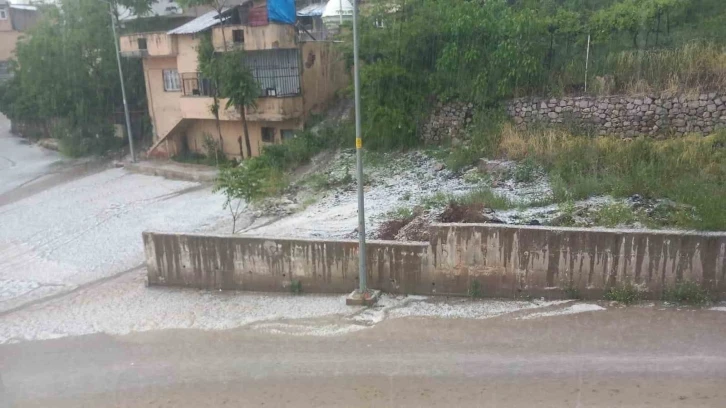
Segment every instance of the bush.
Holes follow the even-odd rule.
[[[642,297],[642,294],[638,287],[629,282],[625,282],[609,288],[604,296],[606,300],[619,302],[628,305],[636,303],[640,301]]]
[[[283,142],[282,144],[265,146],[259,156],[247,159],[240,166],[223,167],[216,183],[216,189],[224,192],[230,202],[235,199],[241,199],[248,203],[279,194],[288,186],[286,172],[306,163],[316,154],[325,148],[334,148],[340,145],[349,126],[343,126],[341,131],[336,131],[330,128],[326,128],[316,133],[311,131],[303,131],[294,138]]]
[[[711,302],[711,298],[707,290],[696,282],[687,280],[679,282],[674,285],[665,288],[663,294],[663,300],[671,303],[682,304],[703,305]]]
[[[53,126],[51,130],[51,136],[59,141],[60,152],[65,155],[71,157],[78,157],[92,155],[102,155],[114,150],[118,149],[123,145],[124,139],[115,137],[113,127],[109,124],[86,123],[79,126],[73,126],[66,121],[61,121]]]

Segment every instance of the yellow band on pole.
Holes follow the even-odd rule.
[[[362,148],[362,139],[360,138],[356,138],[356,148],[358,149]]]

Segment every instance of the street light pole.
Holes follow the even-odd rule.
[[[359,287],[360,295],[363,296],[367,291],[366,252],[365,233],[364,196],[363,165],[362,158],[361,105],[360,93],[359,54],[358,13],[357,0],[352,0],[353,12],[354,72],[355,114],[356,152],[357,175],[358,203],[358,218],[359,224],[358,228],[359,238]]]
[[[118,43],[119,41],[116,30],[116,20],[114,16],[113,3],[109,2],[112,27],[117,62],[122,95],[124,110],[126,126],[132,162],[136,162],[136,158],[134,148],[130,118],[125,88],[124,80]]]

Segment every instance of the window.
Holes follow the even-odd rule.
[[[233,41],[233,43],[238,44],[243,44],[244,42],[244,31],[240,29],[238,29],[232,31]]]
[[[262,130],[262,141],[266,143],[274,143],[275,139],[275,128],[263,127]]]
[[[144,38],[140,38],[137,40],[137,44],[138,48],[140,51],[147,50],[147,40]]]
[[[6,20],[8,17],[7,9],[3,7],[4,8],[0,8],[0,20]]]
[[[175,69],[163,69],[163,74],[164,90],[168,92],[179,91],[181,90],[181,83],[178,71]]]
[[[282,129],[281,132],[281,134],[283,141],[287,140],[292,139],[295,137],[294,130],[288,129]]]
[[[298,49],[278,49],[276,50],[266,50],[247,52],[245,54],[245,62],[252,72],[254,77],[260,86],[261,94],[262,97],[283,97],[300,95],[300,55]]]

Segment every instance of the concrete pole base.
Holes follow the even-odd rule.
[[[351,306],[371,306],[375,304],[378,300],[381,294],[380,290],[374,290],[370,289],[362,293],[356,289],[347,296],[346,301],[346,305]]]

